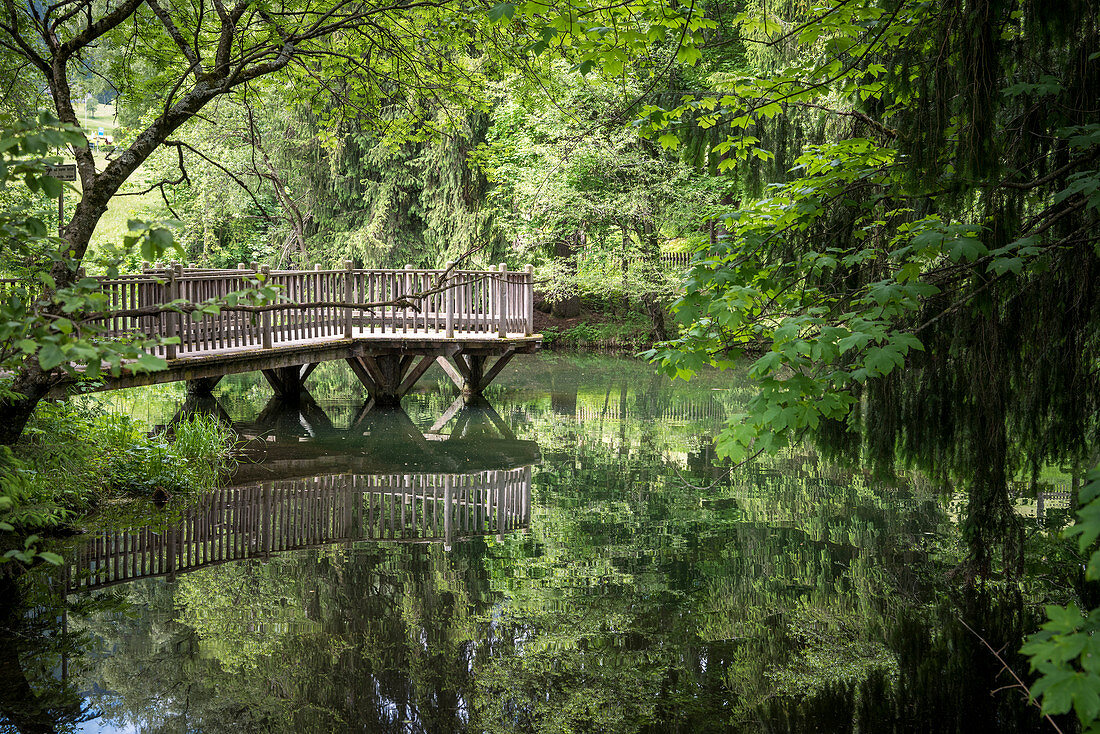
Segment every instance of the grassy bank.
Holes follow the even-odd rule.
[[[633,354],[651,347],[655,340],[651,321],[645,316],[636,313],[612,314],[594,311],[586,311],[579,316],[566,319],[557,318],[536,311],[535,330],[543,335],[543,349],[592,350]]]
[[[157,500],[213,489],[232,462],[232,433],[210,416],[197,416],[175,426],[172,435],[150,435],[146,426],[124,414],[111,413],[70,402],[41,403],[19,443],[0,454],[0,551],[20,560],[29,536],[68,532],[90,513],[125,499],[142,498]]]

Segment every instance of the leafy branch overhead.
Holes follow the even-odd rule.
[[[645,105],[635,125],[668,149],[700,130],[723,130],[708,156],[727,175],[740,203],[717,214],[724,236],[697,252],[683,298],[675,305],[682,335],[648,354],[670,374],[687,377],[706,364],[725,366],[748,346],[765,345],[768,351],[752,365],[761,392],[726,432],[719,451],[738,460],[752,449],[780,447],[826,420],[848,421],[872,380],[883,380],[927,350],[947,357],[944,328],[969,319],[1009,319],[1074,271],[1081,259],[1094,259],[1100,210],[1100,127],[1088,102],[1097,77],[1095,18],[1067,26],[1054,62],[1035,49],[1044,21],[1019,8],[994,11],[986,2],[975,5],[991,17],[980,21],[941,4],[904,2],[887,5],[835,2],[784,17],[755,9],[736,16],[736,33],[769,72],[717,70],[706,79],[707,92],[684,94],[676,106]],[[767,170],[772,178],[757,191],[740,183]],[[975,63],[991,66],[980,70],[989,85],[974,85]],[[791,130],[819,131],[792,139]]]
[[[1030,636],[1021,651],[1030,657],[1032,671],[1041,675],[1031,688],[1031,696],[1041,701],[1043,714],[1063,714],[1073,710],[1085,732],[1100,731],[1100,635],[1100,608],[1085,613],[1074,603],[1063,606],[1049,605],[1046,609],[1047,620],[1038,632]],[[1097,547],[1097,539],[1100,535],[1100,467],[1089,472],[1080,494],[1081,507],[1077,513],[1077,522],[1063,533],[1068,538],[1076,538],[1080,553],[1089,555],[1084,577],[1093,582],[1100,580],[1100,551]]]

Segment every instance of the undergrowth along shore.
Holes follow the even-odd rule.
[[[149,434],[148,427],[128,415],[102,411],[77,402],[63,401],[40,403],[19,444],[0,452],[0,550],[4,559],[32,563],[38,534],[66,534],[85,517],[116,501],[138,498],[165,501],[171,497],[213,490],[233,463],[234,436],[231,430],[211,416],[197,415],[174,425],[170,433]]]
[[[543,313],[536,317],[536,329],[543,337],[542,348],[551,350],[560,349],[574,350],[579,349],[635,353],[652,347],[656,340],[650,319],[640,314],[632,313],[617,315],[597,311],[584,313],[580,316],[568,319],[553,319]]]
[[[640,352],[651,349],[660,341],[654,332],[652,321],[647,316],[633,312],[623,315],[597,311],[591,311],[570,319],[553,319],[544,314],[537,315],[535,328],[543,337],[541,348],[549,350],[571,350],[605,352],[636,355]],[[742,344],[741,349],[750,354],[762,353],[768,349],[764,341]]]

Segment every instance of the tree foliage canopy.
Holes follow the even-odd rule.
[[[706,364],[725,365],[749,343],[768,349],[752,366],[761,391],[728,430],[719,450],[732,457],[777,446],[836,421],[851,423],[862,416],[871,453],[893,462],[895,449],[943,474],[957,472],[972,480],[969,520],[974,553],[987,558],[978,529],[1010,537],[1015,526],[1005,490],[1006,478],[1050,460],[1083,461],[1097,436],[1097,222],[1100,217],[1100,124],[1094,104],[1100,89],[1100,35],[1094,6],[1068,2],[1055,9],[1036,3],[977,0],[970,2],[826,3],[808,11],[796,4],[748,8],[736,17],[738,36],[761,57],[746,68],[714,73],[707,79],[714,93],[688,96],[672,109],[648,108],[643,131],[664,137],[689,118],[700,126],[729,125],[729,134],[715,148],[720,167],[736,174],[783,153],[783,165],[759,196],[745,188],[739,205],[724,214],[725,237],[699,252],[676,311],[684,331],[679,339],[650,354],[671,373],[686,376]]]

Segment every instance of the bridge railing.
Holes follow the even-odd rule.
[[[430,335],[449,338],[476,335],[516,336],[533,334],[533,273],[530,265],[523,271],[508,271],[504,265],[487,270],[430,269],[353,269],[274,270],[241,264],[237,269],[157,268],[138,274],[99,279],[107,299],[107,314],[99,320],[106,338],[137,336],[177,337],[180,343],[159,347],[156,354],[169,359],[191,354],[238,348],[270,348],[280,344],[330,338],[362,336]],[[158,310],[176,299],[197,304],[252,287],[259,275],[280,289],[281,299],[267,307],[225,310],[197,319],[186,313]],[[0,294],[23,286],[16,280],[0,280]]]

